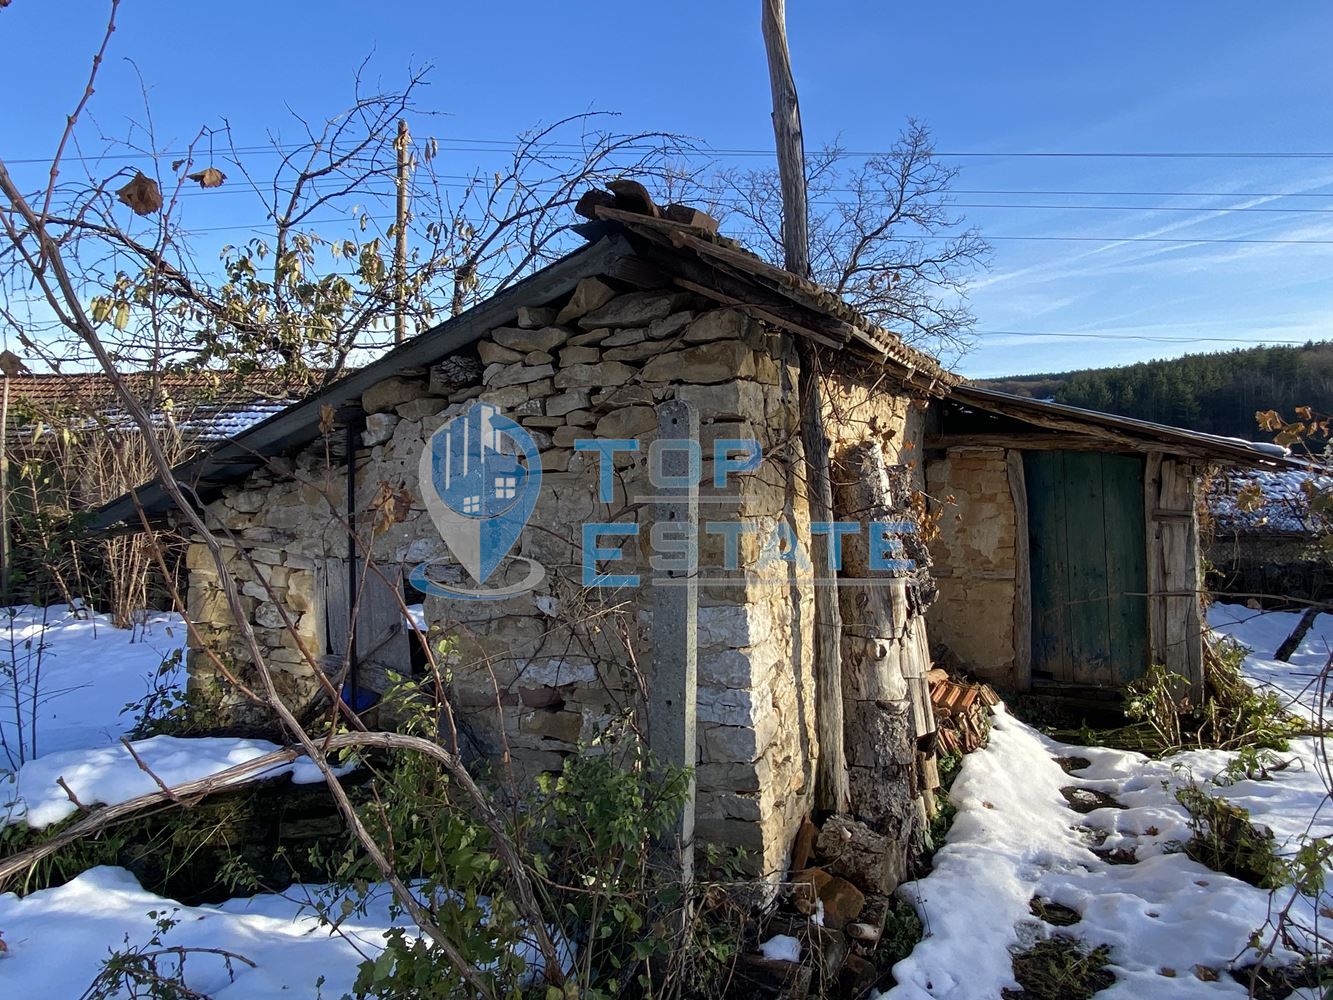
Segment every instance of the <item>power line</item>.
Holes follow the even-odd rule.
[[[1093,211],[1216,213],[1228,214],[1245,212],[1269,214],[1333,214],[1333,208],[1274,208],[1263,206],[1172,206],[1146,205],[1099,205],[947,202],[945,207],[973,209]],[[229,188],[202,190],[183,190],[175,196],[182,198],[213,197],[224,195],[256,195],[252,189],[240,185]],[[393,198],[397,193],[392,189],[378,190],[364,189],[341,196],[342,200],[355,200],[359,198]],[[437,187],[452,191],[464,191],[477,189],[477,185],[447,182],[436,185],[425,185],[417,190]],[[817,198],[809,201],[812,206],[837,207],[847,202]],[[717,204],[734,210],[745,204],[737,199],[719,200]],[[1233,197],[1274,197],[1261,195],[1237,195]],[[540,186],[533,186],[528,189],[536,192]],[[1035,194],[1041,192],[1013,192]]]
[[[950,189],[952,194],[985,195],[1089,196],[1096,197],[1214,197],[1255,198],[1333,198],[1333,192],[1229,192],[1143,191],[1124,190],[1114,191],[1078,190],[990,189]],[[831,189],[830,190],[848,191],[851,189]]]
[[[1149,342],[1190,344],[1199,343],[1237,343],[1257,346],[1264,343],[1290,345],[1299,345],[1311,341],[1313,337],[1304,337],[1298,340],[1281,340],[1263,337],[1253,338],[1219,337],[1180,337],[1109,333],[1084,333],[1057,331],[1030,331],[990,330],[973,332],[979,337],[1005,337],[1083,339],[1106,341],[1128,340]]]
[[[1269,208],[1260,206],[1214,207],[1140,205],[1061,205],[985,203],[974,203],[954,202],[946,206],[954,208],[1086,211],[1178,212],[1201,213],[1232,213],[1247,212],[1281,214],[1333,214],[1333,208]]]
[[[933,155],[940,158],[1129,159],[1281,159],[1312,160],[1333,159],[1333,152],[1251,151],[1060,151],[1016,150],[1012,151],[936,150]],[[517,139],[485,139],[453,136],[435,141],[438,150],[512,153],[519,143]],[[308,145],[295,146],[265,145],[216,148],[210,152],[213,159],[234,154],[283,155],[310,150]],[[94,155],[65,155],[62,160],[74,162],[113,160],[134,160],[191,156],[187,150],[156,153],[143,152]],[[736,148],[701,146],[700,151],[710,155],[743,157],[775,155],[772,149]],[[534,149],[546,152],[575,154],[587,152],[586,147],[576,143],[540,143]],[[843,156],[866,158],[893,155],[893,150],[841,150]],[[6,161],[17,165],[50,163],[50,157],[20,157]],[[624,151],[651,151],[663,149],[661,144],[632,144],[619,147]],[[195,149],[193,157],[201,160],[204,154]],[[687,156],[689,150],[678,150],[676,155]]]
[[[1092,236],[1068,236],[1058,235],[1036,236],[1011,236],[986,234],[982,238],[987,241],[1083,242],[1106,243],[1151,243],[1189,245],[1200,244],[1306,245],[1333,245],[1333,239],[1263,239],[1241,238],[1206,238],[1188,239],[1148,237]],[[252,225],[237,225],[182,229],[186,234],[230,231],[257,230],[267,223],[257,223]],[[890,238],[884,242],[909,243],[927,241],[944,241],[956,239],[957,235],[924,235],[915,237]],[[356,224],[362,217],[355,218],[312,220],[303,221],[300,228],[343,223]],[[368,221],[391,221],[393,215],[365,216]]]

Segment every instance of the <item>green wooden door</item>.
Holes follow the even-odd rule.
[[[1148,661],[1147,584],[1143,481],[1145,461],[1139,456],[1088,452],[1024,452],[1029,531],[1033,634],[1032,657],[1033,677],[1072,684],[1120,686],[1144,674]]]

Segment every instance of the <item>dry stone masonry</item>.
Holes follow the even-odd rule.
[[[793,334],[681,290],[629,290],[594,276],[561,300],[527,306],[477,342],[426,369],[400,370],[364,391],[355,469],[355,520],[360,538],[372,537],[374,571],[397,585],[416,564],[450,558],[422,502],[417,463],[433,432],[478,400],[498,407],[525,428],[541,449],[542,480],[539,500],[513,552],[542,564],[547,574],[537,590],[493,602],[425,598],[430,641],[444,651],[463,752],[519,782],[560,768],[569,753],[598,746],[618,729],[652,678],[652,603],[646,591],[653,499],[645,451],[616,453],[613,500],[598,497],[598,454],[575,450],[580,439],[637,439],[645,449],[658,430],[657,406],[672,398],[691,402],[700,415],[704,481],[700,488],[698,651],[697,844],[744,848],[753,872],[776,878],[786,870],[792,838],[811,809],[817,747],[813,656],[814,596],[809,574],[797,571],[810,542]],[[253,474],[210,506],[209,518],[237,543],[227,562],[269,661],[280,672],[281,692],[295,707],[316,703],[320,695],[319,670],[335,675],[344,663],[349,550],[346,510],[346,461],[334,442],[318,441],[297,456]],[[867,443],[919,480],[913,453],[920,423],[909,400],[863,385],[853,374],[829,375],[826,417],[834,460]],[[911,648],[883,666],[892,712],[875,722],[902,751],[881,767],[868,743],[848,756],[868,768],[861,796],[878,821],[888,806],[869,787],[892,776],[909,800],[923,791],[914,758],[918,739],[902,669],[924,676],[924,621],[914,614]],[[235,639],[207,550],[191,546],[190,614],[205,641],[190,651],[191,681],[199,691],[218,687],[219,664],[246,678],[248,651]],[[623,554],[602,572],[640,575],[645,586],[591,590],[584,585],[582,525],[593,521],[638,525],[638,536],[613,538]],[[712,445],[719,439],[754,439],[762,446],[762,463],[716,487]],[[245,706],[235,699],[222,708],[244,720]],[[706,522],[742,527],[710,532]]]

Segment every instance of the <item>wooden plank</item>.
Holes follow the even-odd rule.
[[[1161,555],[1160,524],[1154,517],[1154,512],[1160,508],[1162,453],[1153,453],[1148,456],[1145,469],[1144,492],[1145,516],[1145,548],[1148,588],[1148,623],[1150,659],[1154,663],[1165,664],[1165,628],[1166,608],[1164,598],[1165,587]]]
[[[1098,454],[1063,453],[1064,471],[1067,591],[1070,608],[1067,619],[1069,628],[1069,672],[1063,679],[1072,683],[1107,685],[1113,683],[1112,649],[1107,589],[1107,564],[1102,456]]]
[[[1194,515],[1196,477],[1192,465],[1168,459],[1162,462],[1158,507],[1183,515],[1157,521],[1161,566],[1163,622],[1161,648],[1162,663],[1170,670],[1186,678],[1197,695],[1202,693],[1202,613],[1198,591],[1201,572],[1200,567],[1197,520]]]
[[[958,433],[930,434],[924,438],[923,447],[928,449],[978,448],[983,447],[1028,450],[1079,450],[1104,452],[1110,449],[1115,451],[1116,446],[1097,436],[1049,431],[989,433]],[[1124,445],[1125,452],[1145,451],[1146,447]]]
[[[1063,513],[1063,454],[1058,452],[1025,452],[1023,458],[1028,501],[1032,623],[1032,675],[1055,679],[1067,675],[1068,653],[1066,638],[1068,601],[1067,585],[1063,571],[1066,549]]]
[[[1144,675],[1148,659],[1147,569],[1143,493],[1144,461],[1139,457],[1107,454],[1101,456],[1103,475],[1108,612],[1112,654],[1112,684],[1123,685]]]
[[[361,586],[354,635],[357,660],[357,680],[359,689],[383,694],[391,684],[390,673],[406,678],[410,672],[410,642],[402,610],[403,582],[401,572],[395,565],[368,568]]]
[[[1010,450],[1005,453],[1008,480],[1015,511],[1015,570],[1014,579],[1015,593],[1013,613],[1014,645],[1014,679],[1019,691],[1030,688],[1032,667],[1032,605],[1028,501],[1022,453],[1016,450]]]
[[[350,604],[348,593],[348,573],[346,560],[331,558],[317,562],[317,572],[319,576],[324,603],[328,654],[337,660],[339,670],[348,653],[352,629],[349,616]]]

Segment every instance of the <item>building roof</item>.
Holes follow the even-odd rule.
[[[290,405],[300,394],[265,373],[237,382],[227,372],[197,371],[161,373],[128,373],[121,375],[131,392],[145,403],[156,422],[165,423],[169,411],[181,433],[201,443],[214,443],[232,438]],[[111,381],[102,373],[18,374],[4,379],[8,387],[10,411],[4,432],[9,445],[30,443],[54,422],[68,418],[85,422],[88,426],[137,432],[137,426],[124,411]]]
[[[957,404],[1025,422],[1050,431],[1086,435],[1130,450],[1157,451],[1204,461],[1222,462],[1262,468],[1297,468],[1300,464],[1290,457],[1288,450],[1278,445],[1220,436],[1128,417],[1015,395],[960,382],[948,391],[948,398]]]
[[[1126,419],[989,392],[966,385],[932,358],[865,318],[838,297],[810,281],[761,260],[715,232],[716,227],[671,219],[673,205],[664,213],[651,204],[601,195],[581,211],[591,221],[579,229],[589,243],[466,311],[435,326],[320,391],[264,419],[176,470],[177,479],[190,486],[203,504],[217,497],[225,485],[261,466],[268,458],[303,447],[321,434],[321,416],[331,408],[354,422],[364,391],[400,370],[427,367],[477,340],[496,327],[515,323],[519,307],[551,302],[567,294],[585,277],[605,276],[631,287],[658,288],[671,284],[725,304],[891,373],[898,381],[928,395],[965,400],[979,406],[1049,407],[1082,430],[1105,427],[1108,434],[1156,438],[1167,451],[1185,449],[1245,463],[1269,459],[1237,442],[1136,421],[1138,430],[1110,426]],[[95,531],[138,522],[137,507],[153,518],[168,514],[172,505],[159,480],[104,506],[90,524]],[[684,208],[684,219],[707,218]]]

